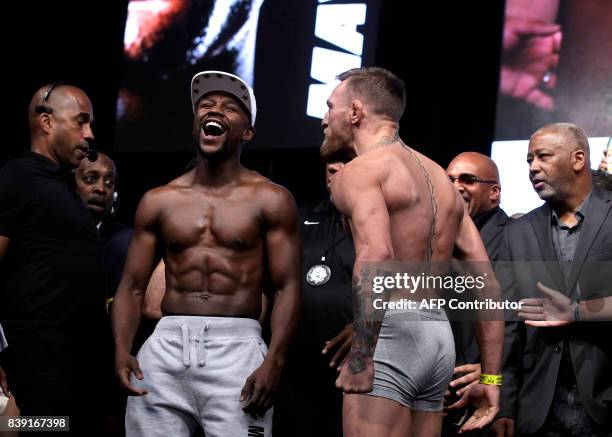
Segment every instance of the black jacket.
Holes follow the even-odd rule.
[[[577,322],[561,328],[531,328],[522,323],[514,324],[515,330],[512,344],[505,354],[508,359],[504,366],[504,382],[502,388],[501,417],[516,418],[519,433],[534,433],[542,426],[552,404],[565,339],[570,349],[571,359],[581,399],[590,416],[598,423],[609,425],[611,420],[612,394],[612,341],[608,338],[612,332],[612,325],[608,322]],[[551,207],[545,204],[506,226],[500,259],[512,262],[504,264],[503,273],[498,272],[498,276],[504,287],[504,292],[519,297],[534,296],[537,281],[556,289],[576,300],[577,283],[580,287],[582,299],[590,299],[611,294],[612,270],[601,262],[612,261],[612,193],[594,187],[589,207],[584,219],[569,278],[566,286],[552,241]]]
[[[451,324],[453,331],[455,343],[456,359],[457,365],[468,364],[472,364],[480,362],[480,351],[475,336],[474,323],[466,321],[452,321]],[[490,217],[486,221],[479,230],[483,242],[489,256],[491,262],[495,262],[498,258],[503,240],[503,231],[507,222],[511,220],[501,208],[498,208],[496,212]]]

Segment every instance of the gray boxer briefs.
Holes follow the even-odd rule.
[[[243,413],[239,397],[247,378],[261,364],[268,349],[260,336],[261,330],[259,323],[252,319],[222,317],[168,316],[160,320],[151,336],[142,347],[138,354],[139,365],[145,377],[141,382],[132,375],[131,385],[146,389],[149,394],[142,396],[129,396],[125,422],[127,436],[159,437],[191,436],[199,422],[207,437],[256,436],[272,436],[272,408],[260,419]]]
[[[452,331],[444,310],[388,310],[384,318],[374,356],[375,373],[372,392],[367,395],[382,397],[396,401],[412,410],[425,411],[441,411],[443,407],[443,396],[452,377],[455,361],[455,351]]]

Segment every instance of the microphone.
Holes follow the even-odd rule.
[[[98,151],[92,148],[89,148],[86,156],[89,161],[93,162],[97,161],[98,157]]]

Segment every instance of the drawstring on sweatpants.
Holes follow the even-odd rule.
[[[195,340],[198,342],[197,357],[198,366],[203,367],[205,364],[206,353],[205,342],[205,337],[207,332],[209,328],[209,324],[207,321],[200,331],[200,336]]]
[[[205,366],[206,360],[206,355],[205,340],[206,334],[210,327],[208,322],[206,322],[200,331],[200,333],[194,340],[196,343],[197,365],[201,367]],[[186,324],[182,324],[181,326],[183,341],[183,362],[186,367],[191,367],[190,350],[191,345],[189,337],[189,330]]]
[[[188,327],[184,324],[182,324],[181,327],[182,332],[183,348],[183,361],[185,366],[188,367],[191,365],[190,356],[190,351],[189,334]]]

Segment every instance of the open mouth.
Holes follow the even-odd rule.
[[[104,198],[100,197],[92,197],[87,200],[88,205],[96,206],[104,208],[106,206],[106,202]]]
[[[211,120],[205,122],[202,128],[203,132],[208,136],[221,136],[226,132],[226,128],[222,124],[217,121]]]

